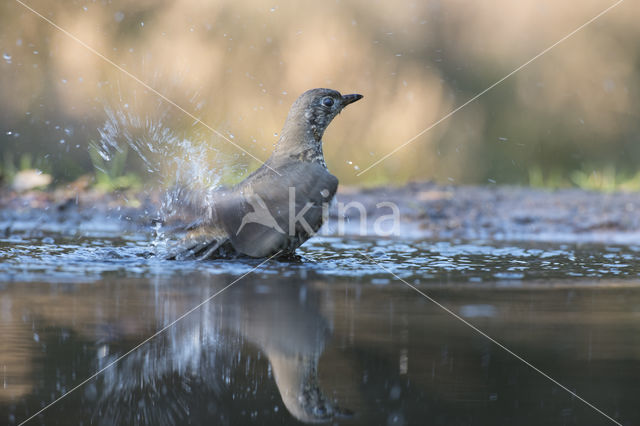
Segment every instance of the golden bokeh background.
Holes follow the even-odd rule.
[[[639,3],[625,1],[362,176],[356,174],[616,2],[601,0],[518,0],[340,1],[322,2],[268,0],[203,2],[192,0],[160,1],[57,1],[29,0],[28,5],[227,136],[259,158],[267,159],[290,105],[301,92],[314,87],[332,87],[344,93],[358,92],[366,98],[346,110],[330,127],[324,138],[327,164],[343,183],[369,185],[424,179],[460,183],[520,183],[571,182],[572,174],[613,170],[615,174],[632,176],[640,170],[640,48]],[[109,110],[126,112],[142,127],[156,125],[225,153],[251,171],[258,163],[163,101],[143,86],[13,0],[0,4],[0,165],[17,164],[26,153],[62,183],[93,170],[88,151],[90,140],[98,140]],[[128,166],[145,175],[143,164],[132,157]]]

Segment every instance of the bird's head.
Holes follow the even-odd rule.
[[[306,137],[311,136],[317,141],[320,141],[324,132],[335,116],[339,114],[346,106],[364,97],[359,94],[353,94],[341,95],[338,91],[324,88],[318,88],[306,91],[295,101],[291,108],[283,131],[283,135],[289,129],[299,132],[304,132]]]

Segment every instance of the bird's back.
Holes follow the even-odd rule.
[[[244,181],[221,202],[215,208],[219,222],[224,228],[233,247],[239,252],[255,257],[269,256],[279,251],[289,255],[318,230],[323,222],[323,215],[337,190],[338,180],[321,163],[293,162],[273,170],[263,166],[260,171]]]
[[[211,210],[211,214],[194,222],[189,225],[187,234],[171,252],[169,258],[182,259],[201,259],[226,257],[241,254],[253,257],[266,257],[280,252],[281,255],[290,255],[303,243],[321,228],[328,206],[337,191],[338,179],[319,163],[293,162],[273,170],[263,166],[239,184],[232,188],[226,188],[216,191],[209,201]]]

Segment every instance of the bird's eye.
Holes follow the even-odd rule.
[[[322,104],[325,106],[330,107],[334,104],[334,100],[330,97],[325,97],[324,99],[323,97]]]

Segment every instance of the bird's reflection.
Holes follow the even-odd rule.
[[[283,401],[290,413],[300,420],[307,422],[329,421],[332,417],[346,415],[346,411],[339,408],[323,394],[318,382],[318,362],[326,341],[331,333],[330,326],[319,310],[319,295],[304,284],[290,282],[280,286],[260,287],[258,293],[268,292],[264,294],[243,295],[242,300],[236,299],[232,304],[236,309],[236,316],[231,327],[238,327],[241,334],[264,351],[272,367],[275,380]]]
[[[104,372],[97,382],[84,390],[87,399],[97,398],[98,406],[93,420],[109,422],[152,424],[176,424],[188,417],[215,416],[223,423],[233,423],[232,418],[239,412],[252,409],[250,402],[275,382],[283,403],[290,414],[304,423],[318,423],[349,415],[348,410],[341,409],[322,391],[318,379],[318,362],[331,332],[330,324],[320,311],[321,294],[308,282],[259,279],[254,282],[247,280],[228,290],[169,329],[162,335],[150,341]],[[258,373],[261,355],[266,355],[273,377]],[[121,353],[102,357],[101,367],[110,365]]]

